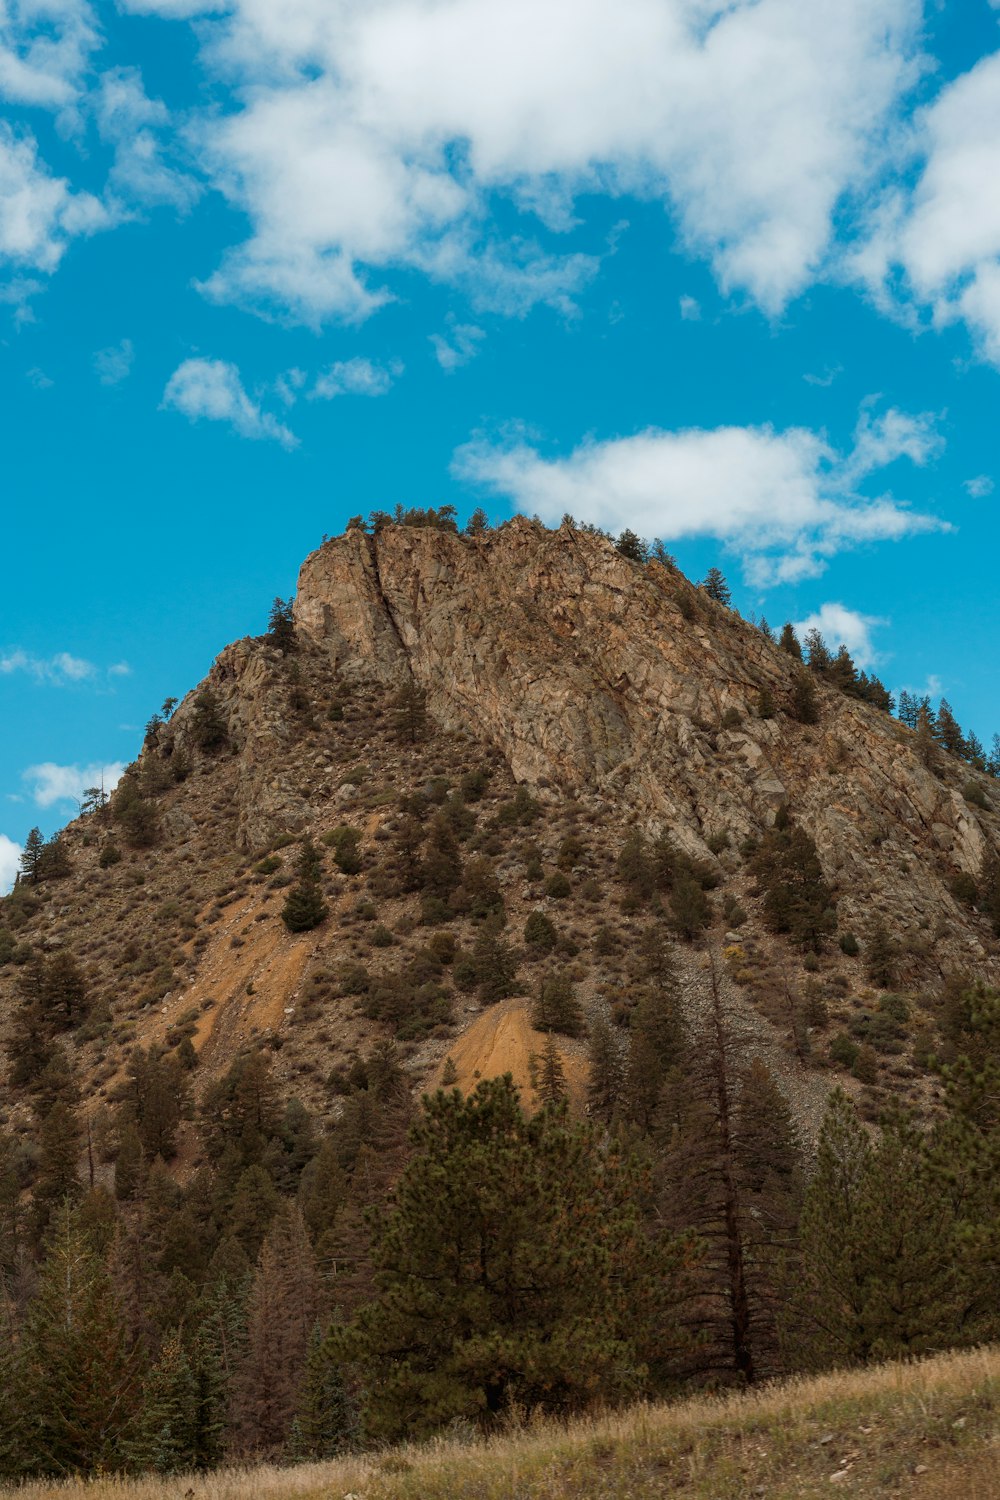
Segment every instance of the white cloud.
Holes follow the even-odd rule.
[[[697,321],[701,319],[702,311],[700,303],[694,297],[685,294],[679,298],[679,309],[682,320],[691,321]]]
[[[70,123],[91,53],[99,44],[100,38],[92,8],[82,0],[16,0],[0,7],[0,97],[13,104],[44,108],[59,112]]]
[[[35,390],[43,390],[50,389],[54,383],[52,379],[42,370],[38,367],[33,367],[26,372],[26,377]]]
[[[95,98],[95,110],[99,130],[103,139],[114,146],[115,160],[109,178],[111,192],[121,196],[129,204],[168,204],[182,210],[190,208],[201,190],[192,177],[170,162],[168,155],[172,138],[168,134],[170,117],[164,103],[147,97],[139,69],[132,67],[119,67],[103,73]]]
[[[943,440],[935,428],[935,420],[932,414],[910,415],[891,408],[880,416],[873,416],[870,409],[862,409],[855,432],[855,446],[843,469],[844,478],[853,483],[887,466],[898,459],[905,458],[918,466],[923,466],[943,449]]]
[[[190,358],[182,363],[169,379],[162,400],[162,407],[176,409],[193,421],[203,418],[226,423],[244,438],[276,440],[290,450],[299,440],[272,415],[263,411],[259,404],[251,399],[243,387],[239,370],[235,365],[221,360]]]
[[[87,765],[63,765],[48,762],[28,767],[21,778],[28,784],[29,793],[37,806],[47,808],[61,802],[79,802],[87,788],[103,785],[105,791],[110,792],[117,784],[126,767],[124,762],[115,762],[105,765],[94,763]]]
[[[401,361],[393,360],[385,367],[362,357],[356,357],[348,360],[336,362],[318,375],[310,394],[311,399],[330,399],[344,395],[355,395],[375,397],[387,394],[396,378],[404,372]]]
[[[22,672],[53,685],[64,685],[68,682],[75,683],[95,678],[98,670],[93,663],[66,652],[60,652],[49,658],[40,658],[19,648],[0,653],[0,677]]]
[[[195,16],[204,60],[230,92],[227,105],[203,114],[192,138],[213,183],[250,219],[251,232],[204,284],[208,295],[306,322],[367,316],[390,296],[380,279],[399,266],[465,286],[477,301],[519,313],[538,300],[563,308],[595,270],[595,256],[546,254],[528,239],[514,248],[492,228],[495,193],[555,233],[575,224],[574,205],[586,193],[636,194],[668,202],[687,248],[709,257],[723,288],[744,290],[770,313],[778,311],[823,268],[844,196],[869,184],[905,92],[917,76],[921,0],[623,0],[337,0],[233,0],[220,18],[195,0],[128,0],[128,9],[178,18]]]
[[[870,637],[872,630],[890,623],[884,619],[862,614],[835,602],[827,602],[803,620],[795,623],[794,630],[803,642],[808,631],[818,629],[831,649],[836,650],[841,644],[846,645],[857,666],[867,668],[879,659]]]
[[[5,835],[0,834],[0,895],[6,894],[12,888],[16,876],[19,870],[22,851],[22,847]]]
[[[806,383],[819,388],[829,388],[843,371],[843,366],[837,365],[825,369],[822,375],[814,373],[805,373],[802,378]]]
[[[915,513],[887,495],[872,500],[855,492],[854,480],[875,466],[877,447],[883,463],[903,454],[921,453],[908,426],[887,421],[884,426],[870,423],[861,429],[858,452],[841,457],[814,433],[801,428],[741,427],[678,431],[648,430],[631,437],[586,442],[564,459],[546,459],[520,437],[502,445],[476,440],[456,452],[453,468],[458,477],[508,497],[516,508],[555,524],[565,512],[616,532],[628,526],[641,535],[672,539],[714,537],[742,556],[749,579],[760,585],[818,575],[832,555],[858,544],[950,528],[932,516]]]
[[[130,339],[125,338],[118,344],[95,352],[92,362],[95,371],[101,383],[108,386],[118,384],[127,378],[131,370],[134,357],[134,349]]]
[[[445,371],[449,373],[473,360],[480,351],[481,342],[486,338],[484,329],[472,324],[458,323],[452,320],[449,325],[447,336],[436,334],[429,336],[438,362]]]
[[[921,168],[911,192],[892,185],[871,215],[868,242],[854,257],[855,271],[867,282],[881,306],[906,316],[906,307],[891,290],[897,271],[902,272],[904,290],[921,306],[929,308],[938,326],[964,319],[986,358],[1000,365],[1000,201],[995,190],[1000,173],[1000,52],[995,52],[945,86],[913,124],[913,149]]]
[[[976,499],[984,498],[992,493],[995,487],[993,479],[986,475],[980,475],[965,481],[963,487],[971,498]],[[1000,7],[1000,0],[996,0],[998,7]]]
[[[108,669],[108,675],[111,677],[130,676],[132,673],[132,667],[125,661],[112,664]]]
[[[38,158],[35,139],[28,131],[17,135],[8,123],[0,120],[0,261],[7,260],[19,266],[49,273],[56,268],[70,238],[106,227],[109,221],[107,212],[97,199],[86,193],[73,194],[65,179],[52,177]]]

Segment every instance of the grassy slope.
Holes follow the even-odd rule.
[[[668,1494],[691,1500],[740,1500],[757,1495],[783,1500],[841,1493],[858,1497],[901,1495],[947,1500],[996,1500],[1000,1493],[1000,1348],[934,1358],[915,1365],[894,1365],[782,1384],[750,1395],[645,1407],[565,1427],[542,1425],[485,1444],[438,1443],[422,1448],[403,1448],[365,1459],[282,1470],[266,1467],[199,1478],[60,1486],[32,1485],[16,1492],[21,1500],[59,1495],[89,1500],[291,1500],[595,1500],[638,1500]]]

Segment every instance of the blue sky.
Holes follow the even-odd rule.
[[[404,502],[577,517],[664,538],[689,575],[721,565],[743,612],[821,624],[893,687],[946,694],[963,725],[987,741],[999,727],[996,590],[1000,331],[1000,0],[496,0],[119,0],[10,0],[0,8],[0,359],[6,583],[0,615],[0,884],[12,878],[20,842],[36,821],[48,834],[73,814],[80,786],[134,758],[149,713],[195,684],[227,641],[263,629],[272,596],[291,594],[302,557],[354,513]]]

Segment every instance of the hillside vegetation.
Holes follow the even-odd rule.
[[[743,1500],[758,1495],[777,1500],[844,1494],[861,1499],[899,1495],[936,1500],[995,1500],[1000,1482],[1000,1349],[986,1349],[907,1365],[897,1364],[775,1385],[747,1395],[641,1407],[564,1426],[542,1424],[485,1442],[442,1440],[425,1446],[393,1448],[367,1458],[283,1469],[268,1467],[133,1481],[97,1480],[88,1484],[30,1485],[16,1491],[21,1500],[342,1500],[598,1500],[643,1500],[668,1494],[683,1500]]]
[[[21,878],[0,912],[0,1482],[311,1461],[461,1431],[493,1436],[522,1411],[564,1420],[613,1407],[993,1344],[1000,1335],[1000,765],[939,706],[900,704],[840,650],[738,616],[720,574],[693,585],[659,548],[518,518],[498,528],[425,512],[352,525],[305,560],[295,602],[275,601],[267,635],[225,647],[202,685],[150,716],[141,754],[110,797],[97,787],[61,836],[27,840]]]

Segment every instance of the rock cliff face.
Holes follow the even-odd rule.
[[[802,726],[788,715],[796,668],[790,657],[734,612],[713,603],[668,566],[632,564],[602,538],[565,527],[552,533],[523,518],[474,540],[435,530],[391,527],[372,537],[353,530],[310,555],[301,570],[296,608],[297,629],[327,650],[336,669],[398,686],[413,676],[439,724],[483,738],[501,750],[515,777],[543,797],[571,789],[601,810],[616,809],[622,826],[669,827],[680,844],[704,858],[726,833],[737,844],[773,820],[777,807],[786,803],[815,838],[827,877],[839,891],[843,916],[863,927],[878,910],[900,936],[926,951],[934,946],[940,965],[986,961],[982,924],[952,898],[948,883],[960,872],[976,875],[1000,835],[997,784],[944,757],[933,771],[919,757],[912,734],[884,713],[831,689],[820,690],[820,724]],[[979,783],[988,808],[971,807],[962,793],[971,779]],[[756,710],[763,689],[773,698],[776,716],[763,719]]]

